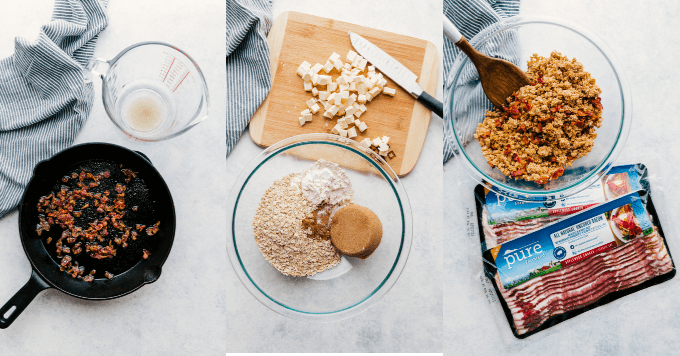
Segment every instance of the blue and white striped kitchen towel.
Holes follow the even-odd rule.
[[[107,26],[106,7],[108,0],[56,0],[51,22],[42,26],[38,39],[32,43],[22,38],[15,38],[15,54],[0,61],[0,218],[17,205],[37,163],[71,145],[84,123],[91,109],[94,98],[93,84],[84,80],[83,69],[93,54],[98,33]]]
[[[227,30],[226,43],[227,100],[226,113],[227,130],[226,135],[227,155],[230,153],[248,124],[250,119],[265,98],[271,86],[269,50],[266,37],[272,22],[272,0],[226,0],[226,26]]]
[[[444,0],[443,5],[444,13],[454,24],[468,41],[481,31],[495,23],[505,18],[517,15],[520,7],[519,0]],[[487,108],[483,107],[488,103],[490,110],[491,106],[486,98],[474,67],[470,66],[469,73],[462,73],[460,80],[467,84],[462,90],[457,90],[456,94],[467,97],[460,102],[466,102],[467,109],[472,108],[479,108],[478,112],[469,112],[467,116],[453,119],[467,120],[469,131],[474,132],[477,122],[468,118],[473,117],[479,117],[481,121]],[[453,79],[450,71],[457,57],[461,52],[451,41],[444,37],[444,98],[448,98],[453,83]],[[444,144],[443,150],[444,162],[448,161],[454,154],[455,147],[453,133],[449,116],[448,110],[445,110],[444,125]],[[498,53],[484,53],[486,54],[516,62],[515,53],[513,46],[508,46],[509,41],[498,47]]]

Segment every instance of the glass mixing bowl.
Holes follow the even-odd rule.
[[[291,318],[318,321],[332,321],[347,318],[367,309],[385,295],[397,280],[404,267],[410,250],[412,237],[412,219],[410,205],[404,188],[393,170],[377,154],[354,141],[334,135],[322,134],[307,134],[293,137],[279,142],[266,149],[245,168],[232,189],[229,200],[228,228],[230,232],[227,245],[230,262],[244,286],[263,304],[278,313]],[[382,223],[383,235],[379,246],[371,256],[364,260],[356,258],[344,257],[352,266],[350,270],[335,278],[324,280],[286,276],[273,267],[264,257],[255,241],[252,222],[262,196],[272,183],[292,173],[302,172],[321,158],[339,164],[352,182],[354,203],[367,207],[377,214]]]
[[[467,56],[460,54],[454,63],[448,81],[446,119],[452,126],[454,134],[453,142],[456,155],[464,168],[472,177],[492,191],[514,199],[530,201],[543,201],[561,199],[580,192],[593,184],[610,169],[625,144],[631,126],[632,106],[630,91],[619,64],[608,47],[594,34],[578,26],[562,20],[543,16],[516,16],[497,23],[482,31],[469,42],[474,48],[489,56],[509,60],[523,69],[527,70],[527,61],[533,53],[546,57],[553,51],[557,51],[570,58],[576,58],[595,79],[602,92],[603,117],[602,126],[596,130],[597,136],[592,151],[586,156],[575,161],[571,167],[565,167],[565,175],[544,185],[509,178],[497,169],[491,168],[482,154],[480,145],[473,136],[477,126],[484,118],[484,113],[494,107],[482,92],[477,71]]]

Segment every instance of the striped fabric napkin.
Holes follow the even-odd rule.
[[[460,31],[463,36],[470,41],[474,36],[487,27],[505,18],[519,14],[520,0],[443,0],[444,13]],[[451,41],[444,37],[444,98],[448,98],[454,80],[450,72],[457,57],[461,52]],[[465,102],[474,101],[472,102],[486,101],[481,84],[476,80],[476,71],[469,75],[470,85],[458,94],[467,96]],[[444,162],[448,161],[454,154],[453,130],[451,126],[451,120],[448,116],[448,110],[445,110],[444,127],[444,144],[443,150]],[[509,60],[514,54],[514,48],[500,48],[500,53],[491,54]],[[483,118],[485,110],[468,115]],[[469,124],[476,126],[476,121]]]
[[[269,56],[269,50],[266,37],[272,22],[272,0],[227,0],[226,13],[226,26],[227,32],[226,41],[227,103],[226,112],[227,130],[226,135],[227,155],[231,152],[251,118],[270,90],[271,84]]]
[[[108,25],[105,10],[108,0],[56,0],[51,22],[42,26],[38,39],[32,43],[22,38],[15,39],[15,54],[0,61],[0,218],[17,205],[37,163],[71,145],[84,123],[91,109],[94,98],[93,84],[84,80],[83,69],[93,54],[98,33]]]

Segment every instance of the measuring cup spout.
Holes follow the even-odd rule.
[[[83,72],[87,82],[91,82],[93,73],[103,78],[108,71],[110,67],[110,62],[104,59],[98,58],[92,58],[88,63],[86,67]]]

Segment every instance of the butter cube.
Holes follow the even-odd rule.
[[[313,72],[312,74],[311,70],[308,70],[307,72],[303,74],[302,79],[304,82],[308,82],[312,80]]]
[[[309,81],[308,81],[304,83],[304,90],[307,91],[312,91],[313,87],[312,83]]]
[[[367,110],[367,106],[366,108],[365,104],[361,104],[360,106],[359,104],[359,110],[363,112],[366,112]]]
[[[330,73],[334,67],[333,63],[332,63],[329,61],[328,60],[324,66],[323,67],[323,71],[324,69],[325,73]]]
[[[348,132],[348,138],[353,138],[357,136],[357,133],[355,128],[354,127],[350,128],[347,132]]]
[[[316,86],[317,85],[318,85],[319,76],[318,74],[314,74],[312,77],[312,84]]]
[[[322,64],[318,63],[316,63],[311,69],[312,74],[318,74],[320,70],[324,67]]]
[[[315,114],[320,110],[320,106],[318,104],[314,104],[311,108],[312,113]]]
[[[328,85],[331,81],[331,77],[326,75],[321,75],[319,78],[319,85]]]
[[[334,104],[336,105],[340,105],[342,103],[342,99],[341,95],[337,94],[334,97]]]
[[[376,147],[379,147],[382,143],[381,139],[378,137],[372,140],[372,145]]]
[[[299,117],[299,122],[302,127],[306,122],[307,122],[304,117]]]
[[[353,62],[358,54],[352,50],[349,50],[348,54],[346,56],[347,61],[351,63],[352,62]]]
[[[355,82],[351,82],[349,85],[348,90],[350,91],[354,91],[358,90],[356,88],[356,84]]]
[[[357,54],[352,61],[351,66],[354,67],[358,67],[359,63],[364,59],[362,56]]]
[[[310,98],[306,103],[309,108],[311,109],[314,104],[315,106],[316,100],[317,99],[312,98]]]
[[[343,128],[338,124],[336,124],[331,131],[331,133],[336,134],[340,134],[340,130]]]
[[[329,82],[331,83],[327,84],[327,91],[332,92],[336,91],[338,87],[338,85],[337,83]]]
[[[351,114],[345,114],[347,115],[343,118],[348,125],[355,124],[353,115]]]
[[[343,62],[341,60],[337,59],[333,61],[334,68],[339,71],[343,68]]]
[[[338,94],[336,93],[331,93],[327,98],[328,101],[332,103],[334,103],[336,95]]]
[[[377,86],[382,87],[386,87],[384,86],[388,83],[387,82],[384,78],[380,78],[377,83]]]
[[[302,117],[303,116],[312,112],[308,109],[305,109],[305,110],[301,112]]]
[[[298,68],[296,72],[300,77],[304,77],[304,76],[311,68],[311,64],[305,61],[303,61],[303,62]]]
[[[362,71],[364,71],[366,67],[367,63],[367,60],[362,58],[357,67],[359,69]]]
[[[360,145],[365,147],[366,148],[370,148],[371,144],[371,140],[367,138],[363,138],[365,139],[360,142]]]
[[[361,104],[362,104],[366,103],[367,99],[366,95],[364,94],[360,94],[358,97],[357,102]]]
[[[347,130],[341,129],[339,131],[340,136],[345,137],[347,137],[348,133]]]
[[[315,87],[313,88],[312,89],[312,95],[314,96],[318,96],[319,92],[319,90]]]
[[[360,123],[357,127],[359,128],[360,132],[364,132],[367,128],[367,126],[365,122],[360,122]]]
[[[391,96],[394,96],[396,92],[396,90],[388,87],[385,87],[383,90],[384,94]]]
[[[345,109],[346,107],[342,103],[338,105],[338,111],[337,115],[345,115]]]
[[[310,122],[313,120],[313,115],[310,113],[303,116],[303,117],[305,121]]]
[[[334,61],[340,59],[340,55],[335,52],[333,52],[329,58],[329,61],[333,62]]]
[[[328,91],[319,91],[318,95],[320,100],[327,100],[330,94]]]
[[[330,112],[332,116],[334,116],[338,113],[339,107],[334,105],[328,109],[329,114]]]
[[[353,106],[350,106],[345,109],[346,116],[347,115],[353,115],[356,110]]]
[[[389,141],[390,137],[386,136],[383,136],[381,140],[382,140],[383,143],[387,145]]]
[[[352,68],[350,63],[346,63],[343,65],[343,69],[344,68],[348,70],[350,70]]]
[[[347,129],[348,127],[348,125],[345,119],[343,118],[341,118],[337,120],[337,124],[341,126],[342,129]]]

